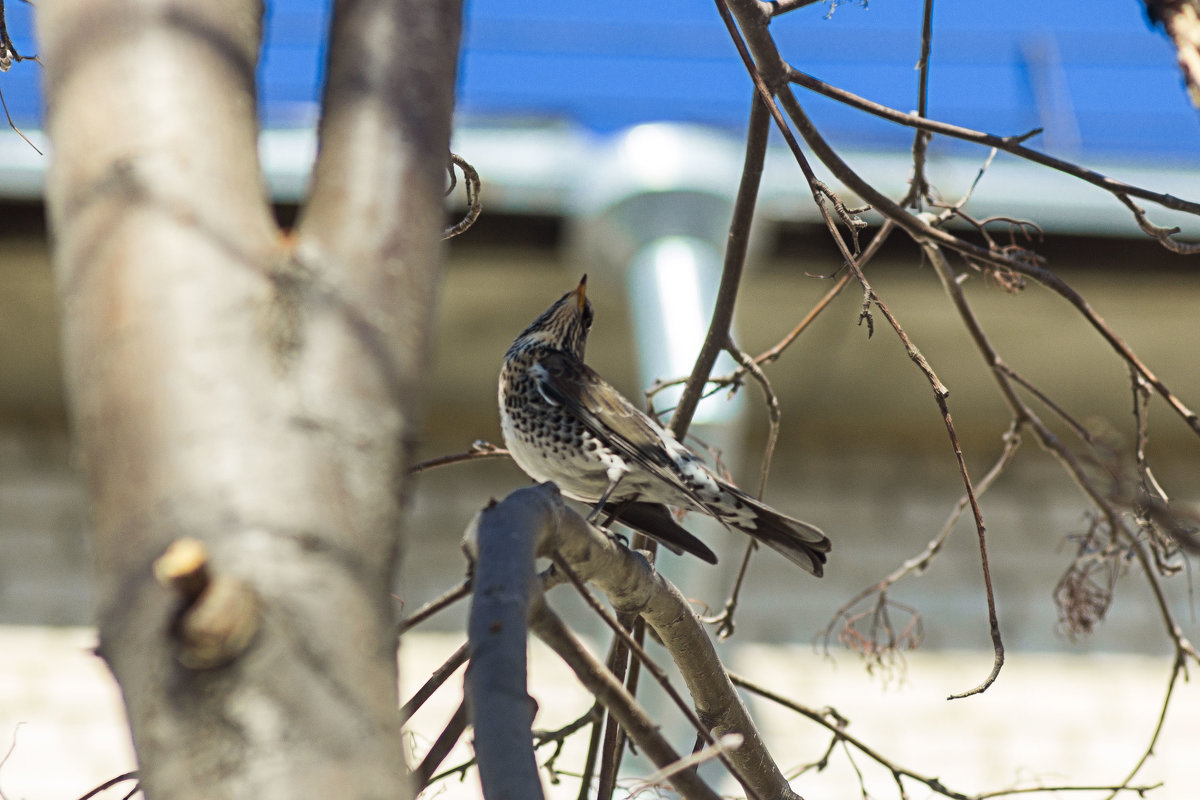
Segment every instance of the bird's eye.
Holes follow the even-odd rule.
[[[594,313],[591,304],[587,303],[583,310],[582,319],[584,330],[590,329],[593,322]]]

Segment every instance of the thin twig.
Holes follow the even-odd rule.
[[[1104,338],[1118,355],[1135,369],[1156,391],[1196,434],[1200,435],[1200,416],[1185,404],[1140,359],[1124,341],[1105,322],[1082,296],[1058,276],[1046,270],[1038,268],[1026,272],[1072,304],[1098,333]]]
[[[108,780],[78,798],[78,800],[89,800],[104,791],[120,783],[131,780],[137,781],[139,777],[139,773],[137,770],[124,773]]]
[[[438,457],[417,463],[409,468],[409,475],[417,474],[435,468],[481,459],[506,457],[510,455],[508,450],[481,439],[473,442],[470,449],[464,452]]]
[[[964,493],[960,498],[937,534],[921,552],[907,559],[891,573],[876,583],[862,590],[839,608],[830,621],[821,635],[827,651],[837,623],[841,621],[844,627],[850,626],[857,614],[853,609],[872,595],[879,595],[879,603],[886,602],[884,597],[890,588],[909,575],[923,573],[942,550],[947,539],[965,510],[970,506],[970,496]],[[1002,437],[1004,445],[1001,455],[976,486],[976,495],[981,497],[1007,469],[1014,459],[1021,441],[1016,420]],[[872,635],[868,649],[863,651],[864,657],[872,656],[877,664],[887,648],[879,646]],[[896,639],[890,630],[886,632],[891,640]]]
[[[406,723],[412,716],[453,674],[460,667],[467,662],[469,657],[468,644],[464,642],[443,664],[436,669],[426,681],[400,709],[399,713],[402,725]]]
[[[1175,621],[1153,568],[1153,564],[1135,533],[1123,525],[1118,511],[1107,497],[1091,483],[1078,459],[1063,443],[1017,395],[1010,382],[1011,370],[1006,368],[991,344],[962,293],[962,289],[941,252],[936,247],[926,247],[926,253],[977,346],[990,366],[1003,396],[1013,414],[1017,424],[1030,426],[1036,434],[1040,445],[1060,461],[1077,484],[1102,513],[1114,535],[1123,534],[1135,556],[1141,561],[1161,615],[1177,652],[1194,653]],[[1070,416],[1054,404],[1048,406],[1064,419],[1070,420]],[[1130,362],[1137,375],[1145,375]],[[1075,423],[1072,427],[1081,431],[1083,427]],[[1083,438],[1090,443],[1090,437]]]
[[[716,0],[717,8],[760,98],[765,105],[809,185],[815,203],[832,235],[844,249],[840,233],[824,202],[827,197],[835,201],[835,205],[841,202],[831,190],[818,179],[775,100],[773,86],[783,79],[783,61],[777,57],[771,64],[769,69],[756,62],[741,35],[732,15],[728,0]],[[769,18],[762,7],[754,6],[763,21],[762,29],[754,32],[770,43],[765,24]],[[739,0],[738,8],[756,0]]]
[[[434,772],[454,747],[462,736],[469,722],[466,701],[462,700],[417,768],[413,771],[413,793],[418,794],[434,780]],[[439,778],[452,773],[443,773]]]
[[[630,790],[630,796],[635,797],[645,791],[658,785],[678,771],[696,766],[730,751],[735,750],[743,744],[743,737],[739,734],[733,733],[720,736],[715,743],[699,749],[674,764],[656,771],[643,779]]]
[[[2,757],[0,757],[0,769],[2,769],[9,759],[17,746],[18,732],[25,722],[17,722],[14,727],[12,733],[10,746]],[[0,800],[7,800],[6,796],[0,788]]]
[[[611,800],[615,788],[624,749],[624,740],[614,713],[610,710],[605,717],[599,753],[599,770],[597,774],[597,800]],[[627,677],[630,659],[630,653],[626,637],[614,633],[614,644],[609,656],[606,666],[618,682],[624,684]],[[618,623],[624,632],[634,623],[632,617],[627,617]],[[574,572],[561,570],[570,580]],[[629,691],[630,696],[637,697],[633,691]]]
[[[590,787],[593,778],[599,778],[596,772],[601,750],[604,746],[603,736],[606,725],[606,715],[601,707],[600,717],[592,728],[584,768],[581,774],[581,782],[578,800],[587,800],[591,796]],[[619,637],[613,636],[610,642],[608,652],[605,658],[606,667],[615,674],[615,661],[619,650],[626,652],[625,659],[629,658]],[[566,582],[567,578],[563,576],[561,581]],[[598,790],[597,799],[601,796]]]
[[[1094,444],[1093,436],[1079,421],[1037,387],[1014,370],[1008,365],[997,357],[992,365],[993,370],[999,372],[1029,393],[1054,414],[1058,418],[1070,427],[1071,431],[1084,442],[1090,445]]]
[[[732,672],[728,675],[735,685],[784,707],[807,718],[830,731],[838,740],[843,741],[891,771],[893,775],[906,777],[922,783],[931,789],[954,800],[972,800],[969,795],[949,789],[937,778],[923,775],[895,764],[879,752],[844,729],[844,719],[838,717],[842,724],[831,723],[824,714],[781,695],[743,676]]]
[[[948,434],[975,523],[980,553],[980,560],[988,610],[989,630],[994,652],[993,669],[980,685],[965,692],[950,695],[949,699],[959,699],[985,691],[997,678],[1004,662],[1004,648],[999,625],[987,551],[986,530],[982,514],[946,399],[949,392],[883,301],[871,290],[871,299],[891,325],[905,347],[907,353],[929,382]]]
[[[925,131],[918,129],[914,135],[913,143],[911,148],[913,169],[909,192],[902,204],[919,210],[923,199],[929,194],[929,184],[925,172],[927,149],[932,135]],[[932,24],[933,0],[925,0],[924,4],[920,54],[917,65],[918,71],[918,98],[917,115],[923,118],[927,116],[928,98],[928,88],[933,29]]]
[[[44,152],[35,145],[20,129],[13,120],[3,96],[3,92],[0,90],[0,107],[2,107],[9,125],[32,149],[40,155],[44,156]]]
[[[411,615],[401,620],[398,627],[398,636],[402,634],[447,607],[469,595],[471,591],[472,584],[471,579],[467,578],[462,583],[426,604]]]
[[[563,749],[565,741],[571,736],[585,727],[591,726],[594,730],[603,720],[603,706],[598,702],[594,702],[587,712],[568,723],[553,730],[533,730],[535,750],[547,744],[555,743],[555,752],[541,766],[553,775],[557,775],[556,762]]]
[[[479,174],[473,166],[460,156],[451,152],[447,168],[450,178],[450,185],[446,193],[453,191],[456,183],[454,165],[463,171],[464,179],[464,185],[466,197],[466,212],[463,218],[454,225],[446,229],[443,233],[442,239],[446,240],[460,235],[473,225],[482,212],[482,206],[480,201],[481,181]]]
[[[1153,191],[1117,180],[1096,171],[1024,146],[1023,142],[1038,133],[1040,129],[1018,135],[1000,136],[926,118],[921,115],[902,112],[866,99],[827,83],[790,66],[787,69],[787,79],[791,82],[852,107],[899,124],[928,132],[992,147],[1090,183],[1118,197],[1139,197],[1169,209],[1200,216],[1200,203]]]
[[[751,557],[757,548],[757,541],[752,538],[747,538],[747,544],[742,556],[732,589],[721,613],[714,616],[701,618],[703,623],[716,625],[716,634],[719,640],[725,640],[733,635],[735,628],[734,615],[738,606],[741,591],[748,569]]]
[[[685,700],[674,687],[665,673],[633,638],[623,624],[597,600],[580,577],[561,556],[556,555],[553,560],[558,568],[563,570],[576,590],[588,605],[623,642],[630,652],[652,676],[696,731],[703,741],[709,745],[717,744],[713,734],[697,715],[691,704]],[[757,797],[748,781],[723,750],[716,756],[731,774],[735,776],[747,791],[749,797]]]
[[[755,381],[762,391],[768,414],[768,435],[761,462],[757,497],[761,498],[764,494],[771,463],[780,432],[782,413],[779,401],[766,375],[748,354],[741,350],[731,340],[727,343],[726,350],[735,360]]]
[[[603,729],[602,721],[598,721],[592,726],[584,767],[581,774],[580,787],[576,800],[588,800],[590,796],[590,790],[591,782],[595,772],[597,757],[599,751]]]
[[[878,751],[846,731],[848,721],[831,708],[819,711],[785,697],[742,675],[730,673],[731,680],[738,686],[805,717],[823,727],[833,735],[833,742],[852,747],[890,772],[899,787],[901,798],[908,797],[901,779],[906,778],[923,784],[935,793],[954,800],[982,800],[1016,794],[1075,792],[1080,791],[1125,791],[1142,795],[1162,785],[1129,786],[1127,782],[1114,786],[1109,785],[1099,786],[1047,786],[998,790],[970,795],[950,788],[938,778],[921,774],[895,763]]]
[[[1153,733],[1147,746],[1137,762],[1117,788],[1113,790],[1108,799],[1110,800],[1123,788],[1127,788],[1131,782],[1153,754],[1155,747],[1164,728],[1170,703],[1178,681],[1181,675],[1186,679],[1186,660],[1187,654],[1184,650],[1177,648],[1173,662],[1167,688]]]
[[[641,748],[657,766],[663,766],[677,762],[680,757],[664,739],[655,724],[624,688],[575,638],[562,620],[542,602],[536,607],[531,619],[531,626],[537,635],[572,668],[588,690],[609,709],[618,709],[625,725],[636,725],[633,738],[640,739]],[[694,769],[688,769],[669,777],[673,787],[684,796],[698,800],[717,800],[717,794],[701,780]]]

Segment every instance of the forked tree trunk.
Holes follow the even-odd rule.
[[[392,581],[398,551],[405,466],[419,408],[439,252],[442,199],[461,11],[458,2],[337,2],[331,39],[320,161],[300,227],[287,237],[275,228],[259,171],[254,73],[261,37],[261,4],[244,0],[47,1],[37,5],[54,155],[46,187],[64,326],[67,381],[79,452],[91,487],[101,649],[122,687],[147,797],[389,797],[406,795],[396,701]],[[186,536],[207,546],[209,590],[233,587],[218,598],[156,582],[151,566],[171,543]]]

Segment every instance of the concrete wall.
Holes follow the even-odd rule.
[[[856,322],[860,293],[847,290],[782,360],[768,370],[783,407],[783,432],[766,493],[767,501],[824,527],[836,543],[824,581],[799,577],[782,558],[763,553],[753,565],[738,634],[752,639],[807,642],[822,630],[838,605],[921,549],[940,528],[962,491],[946,434],[927,385],[879,314],[873,339]],[[15,208],[0,219],[0,623],[80,624],[90,621],[84,491],[71,465],[58,372],[52,283],[38,209]],[[500,357],[513,336],[589,267],[568,257],[552,222],[500,217],[453,245],[444,286],[423,458],[464,450],[476,439],[500,440],[493,399]],[[1122,576],[1111,618],[1094,637],[1073,645],[1057,632],[1051,593],[1073,550],[1067,538],[1086,529],[1085,500],[1057,466],[1028,440],[1011,472],[983,499],[1003,629],[1010,647],[1162,651],[1164,640],[1142,575]],[[1185,401],[1200,406],[1200,372],[1197,368],[1199,278],[1146,242],[1062,240],[1047,245],[1055,265]],[[1124,366],[1064,302],[1038,287],[1010,296],[978,274],[969,275],[968,292],[1007,362],[1046,391],[1056,402],[1130,445],[1130,391]],[[1008,417],[929,269],[899,246],[869,269],[876,287],[951,390],[950,405],[973,474],[978,480],[997,455]],[[512,464],[493,460],[427,473],[416,488],[407,570],[397,589],[411,609],[450,586],[464,571],[457,540],[474,510],[526,481]],[[737,337],[745,350],[759,352],[785,334],[831,284],[804,274],[829,273],[836,265],[821,238],[787,236],[746,279]],[[928,646],[989,647],[974,528],[964,519],[928,575],[901,583],[892,596],[921,609]],[[626,305],[617,282],[595,273],[588,286],[598,314],[588,353],[593,365],[631,396],[637,392]],[[1200,502],[1200,441],[1158,401],[1152,411],[1153,452],[1162,459],[1158,473],[1169,492]],[[718,568],[684,564],[668,567],[691,596],[720,607],[743,545],[719,529],[702,533],[723,558]],[[750,386],[751,412],[731,467],[741,484],[754,488],[765,427],[758,391]],[[1184,576],[1166,587],[1181,621],[1190,620]],[[440,625],[458,625],[454,611]]]

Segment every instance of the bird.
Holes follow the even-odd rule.
[[[586,273],[575,288],[563,295],[518,335],[506,352],[499,376],[498,398],[502,436],[514,462],[536,482],[554,482],[565,496],[592,505],[589,523],[606,514],[605,524],[617,521],[641,531],[678,554],[688,553],[715,565],[717,558],[710,548],[676,522],[667,506],[703,512],[729,529],[740,531],[781,553],[810,574],[822,576],[831,542],[819,528],[782,514],[717,475],[693,452],[650,416],[639,409],[583,361],[594,312],[586,293]]]

